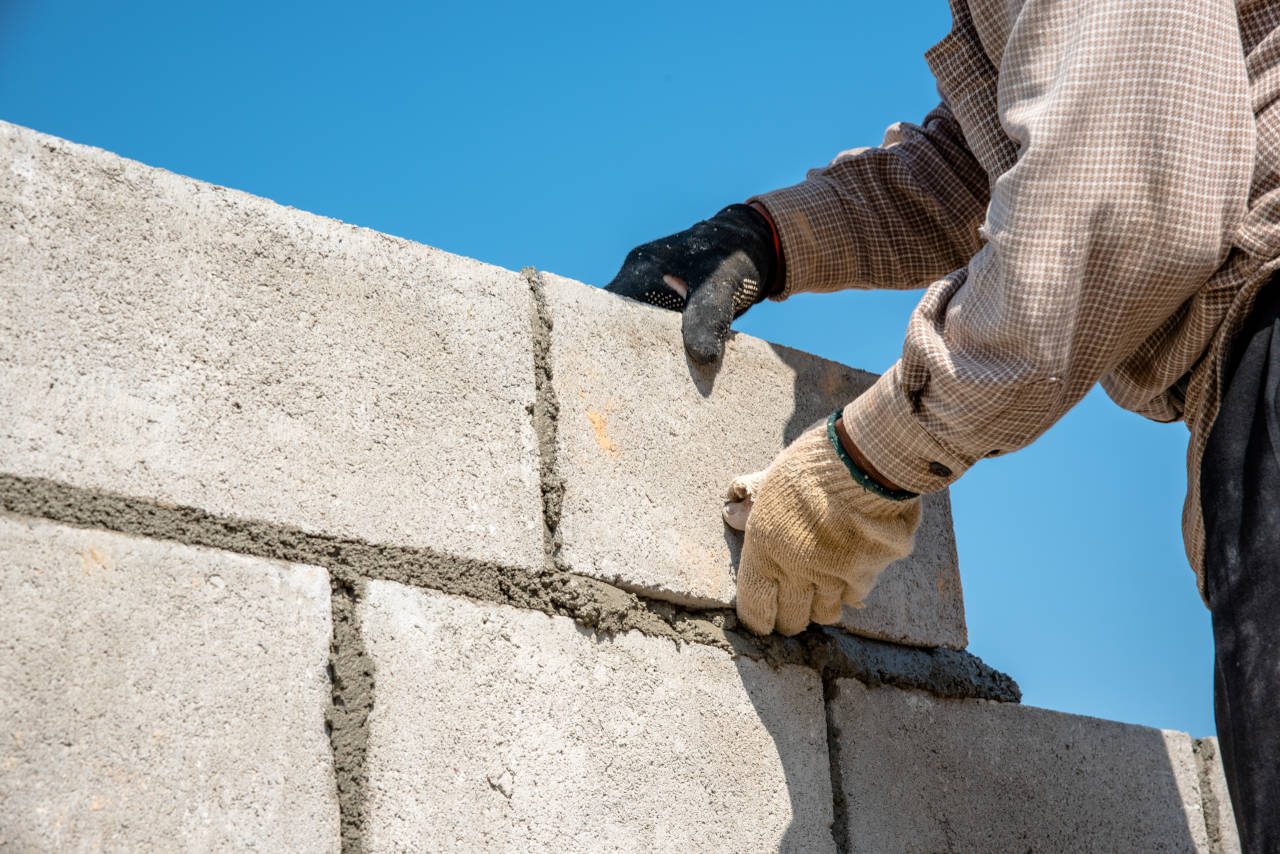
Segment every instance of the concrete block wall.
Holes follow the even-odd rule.
[[[1213,741],[1019,706],[1017,684],[969,654],[948,496],[929,496],[916,553],[890,568],[863,610],[789,640],[740,633],[731,609],[739,536],[719,522],[722,491],[736,474],[761,469],[793,436],[867,387],[871,375],[738,334],[717,373],[700,373],[682,357],[677,316],[534,270],[515,273],[169,173],[0,122],[0,597],[0,850],[593,851],[1232,851],[1232,824]]]

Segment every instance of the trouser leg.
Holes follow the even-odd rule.
[[[1280,410],[1280,280],[1265,290],[1227,364],[1226,387],[1220,412],[1210,434],[1202,468],[1201,489],[1206,527],[1206,588],[1210,604],[1215,647],[1215,714],[1223,762],[1244,852],[1280,852]]]

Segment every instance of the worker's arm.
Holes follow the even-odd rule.
[[[1022,448],[1046,430],[1192,296],[1223,261],[1245,209],[1254,155],[1254,125],[1234,5],[1228,0],[1102,0],[1073,7],[1069,15],[1053,0],[1027,0],[1012,28],[1004,54],[999,88],[1001,124],[1020,150],[1015,164],[995,181],[983,231],[987,241],[965,267],[931,285],[910,319],[901,360],[844,412],[844,424],[854,444],[889,481],[919,493],[942,489],[980,458]]]
[[[964,265],[981,245],[978,232],[988,200],[988,177],[967,147],[959,126],[944,102],[930,112],[921,124],[897,123],[889,128],[880,147],[856,149],[839,154],[827,167],[810,170],[804,182],[752,198],[766,209],[779,234],[786,275],[775,296],[780,299],[798,292],[824,292],[850,288],[919,288]]]
[[[849,286],[917,287],[963,264],[978,247],[977,229],[987,198],[987,177],[966,147],[958,126],[945,105],[938,106],[920,126],[901,123],[889,128],[882,148],[845,152],[826,168],[811,171],[805,183],[753,198],[750,206],[734,205],[683,231],[635,247],[606,290],[683,313],[682,330],[686,351],[697,364],[718,361],[732,321],[767,296],[782,298],[796,290],[832,290]]]
[[[1121,360],[1135,352],[1222,263],[1246,204],[1254,152],[1253,119],[1234,5],[1228,0],[1106,0],[1066,7],[1052,0],[1026,0],[1002,56],[999,96],[1001,126],[1018,146],[1018,160],[994,184],[984,226],[985,244],[964,267],[932,284],[911,317],[902,357],[872,388],[844,409],[842,422],[852,443],[889,484],[917,493],[941,490],[982,457],[1022,448],[1046,430]],[[787,495],[786,479],[767,475],[760,484],[745,537],[771,543],[781,531],[825,526],[823,518],[800,519],[770,492]],[[808,569],[776,560],[762,563],[782,586]],[[867,568],[854,568],[839,578],[850,590],[861,586]],[[776,461],[768,472],[787,470]]]

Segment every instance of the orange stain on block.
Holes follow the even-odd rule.
[[[608,434],[606,420],[604,414],[594,409],[587,409],[586,415],[592,426],[595,440],[601,450],[610,456],[616,456],[621,450]]]
[[[112,569],[110,555],[104,551],[92,547],[82,552],[82,564],[86,575],[91,575],[94,569],[99,568]]]

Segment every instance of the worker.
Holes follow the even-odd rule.
[[[1280,263],[1280,0],[1076,0],[952,0],[952,30],[925,54],[942,101],[920,124],[891,125],[880,147],[847,150],[799,184],[753,197],[685,230],[633,249],[607,290],[678,311],[689,358],[715,364],[732,320],[763,299],[851,288],[926,288],[908,323],[901,357],[869,390],[801,435],[762,472],[738,478],[730,488],[725,520],[746,530],[737,577],[737,613],[748,630],[793,635],[812,622],[835,623],[845,603],[858,607],[887,563],[910,553],[922,495],[944,489],[982,459],[1016,451],[1042,434],[1099,382],[1117,404],[1160,422],[1184,421],[1190,432],[1183,538],[1212,621],[1215,650],[1215,714],[1223,760],[1242,843],[1249,852],[1280,852],[1280,282],[1270,283]]]

